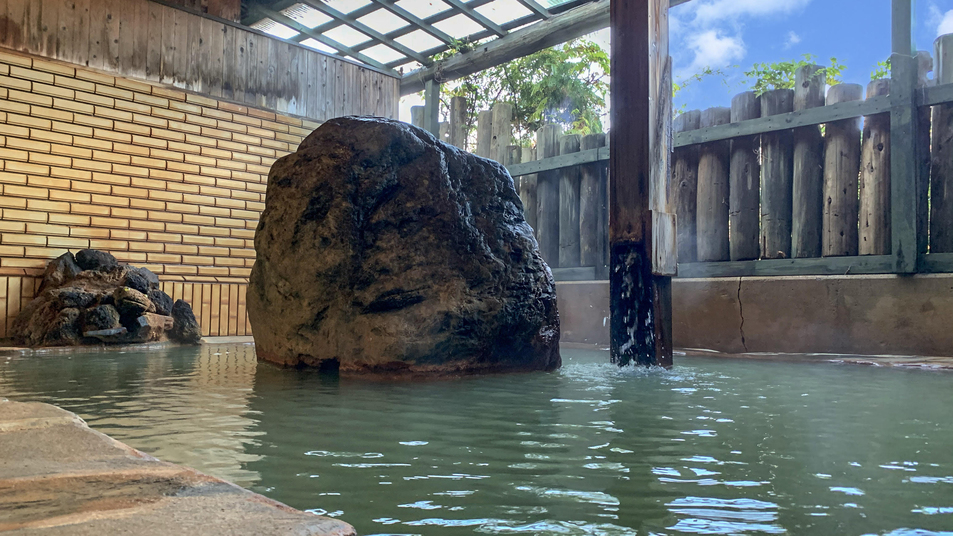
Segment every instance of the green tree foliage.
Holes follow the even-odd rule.
[[[875,67],[871,74],[871,81],[876,80],[887,79],[891,78],[891,59],[887,58],[886,60],[878,62]]]
[[[497,102],[508,102],[514,105],[514,133],[520,144],[528,145],[531,141],[533,133],[545,123],[560,123],[566,131],[576,133],[598,133],[603,131],[601,116],[605,113],[609,88],[608,77],[610,66],[608,53],[591,41],[579,39],[568,42],[443,85],[441,99],[442,114],[448,115],[450,98],[457,96],[465,97],[468,103],[467,118],[468,133],[475,131],[478,111],[491,109]],[[463,51],[470,47],[462,43],[457,49]]]
[[[790,89],[794,87],[796,70],[803,66],[816,64],[816,56],[806,53],[801,59],[797,59],[777,62],[766,62],[754,64],[752,68],[743,74],[748,78],[742,83],[750,85],[752,90],[759,95],[774,89]],[[838,62],[836,58],[832,57],[830,66],[822,68],[816,75],[825,77],[826,84],[833,85],[841,83],[841,76],[846,67]]]

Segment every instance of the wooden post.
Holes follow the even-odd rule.
[[[698,166],[698,146],[690,146],[675,149],[673,160],[673,180],[676,190],[677,239],[678,257],[678,262],[683,263],[695,262],[696,256],[696,222]],[[693,110],[677,116],[673,124],[673,129],[676,133],[700,129],[701,110]]]
[[[823,149],[824,141],[818,125],[799,128],[794,131],[792,230],[792,257],[801,258],[815,258],[821,256],[823,181]],[[794,110],[801,111],[826,105],[824,92],[826,79],[818,65],[806,65],[797,69],[795,76]]]
[[[466,117],[467,111],[467,102],[465,97],[454,97],[451,99],[449,120],[450,124],[450,143],[455,146],[462,149],[466,149],[467,133]]]
[[[729,170],[729,233],[730,259],[734,261],[758,259],[759,255],[759,240],[760,158],[760,135],[731,139],[731,148]],[[762,104],[756,93],[750,91],[736,95],[731,102],[730,121],[734,123],[761,117]]]
[[[538,212],[537,181],[537,174],[520,176],[520,188],[519,192],[524,208],[524,217],[529,225],[533,228],[535,236],[538,223],[537,216]],[[536,148],[523,147],[522,150],[521,159],[522,163],[527,163],[536,160]]]
[[[761,243],[762,257],[767,259],[780,258],[789,258],[791,254],[792,219],[793,167],[793,140],[791,131],[777,131],[765,134],[762,138],[762,146],[763,156],[761,194]],[[780,89],[767,92],[762,95],[762,117],[792,112],[793,108],[794,91],[790,89]]]
[[[582,166],[581,172],[580,201],[580,214],[579,221],[581,252],[580,266],[595,266],[596,280],[608,277],[607,257],[606,253],[608,224],[606,189],[606,169],[604,163],[599,162]],[[582,137],[580,147],[582,151],[597,149],[606,146],[606,134],[590,134]]]
[[[931,207],[930,228],[930,253],[953,253],[953,104],[941,104],[933,107],[932,137]],[[946,84],[953,83],[953,34],[947,34],[935,39],[935,57],[937,66],[934,78],[937,84]]]
[[[858,182],[860,159],[861,129],[860,118],[831,122],[826,125],[825,143],[823,233],[822,256],[852,256],[858,253]],[[857,84],[839,84],[830,88],[827,97],[827,105],[859,100],[863,99],[863,87]]]
[[[919,122],[917,86],[918,80],[918,65],[913,39],[913,0],[892,0],[892,42],[890,100],[891,106],[891,144],[890,151],[891,203],[890,207],[891,245],[895,273],[916,273],[925,249],[924,237],[918,235],[923,211],[926,207],[922,205],[922,183],[928,179],[922,175],[922,159],[924,155],[918,144],[921,135]]]
[[[477,141],[475,155],[486,158],[491,158],[492,122],[492,110],[478,112],[477,123]]]
[[[411,110],[411,123],[412,125],[420,128],[424,128],[425,118],[425,106],[412,106],[410,112]]]
[[[663,202],[671,180],[668,158],[671,148],[671,62],[668,52],[668,0],[625,1],[613,0],[610,5],[612,78],[611,83],[611,129],[609,186],[610,196],[610,332],[612,361],[622,365],[628,364],[672,366],[672,325],[671,276],[656,274],[657,260],[672,261],[676,251],[661,251],[659,227],[668,215],[662,211],[668,207],[653,206],[652,197]],[[661,183],[652,185],[653,173]],[[660,257],[660,253],[671,253],[671,258]]]
[[[433,80],[428,80],[425,84],[424,96],[425,102],[424,109],[424,123],[423,128],[435,136],[439,137],[439,106],[440,84]]]
[[[697,261],[725,261],[730,259],[728,224],[729,198],[729,141],[717,141],[702,145],[699,158],[696,219]],[[716,107],[704,110],[701,114],[700,124],[701,129],[730,123],[731,115],[730,109],[725,107]]]
[[[920,261],[927,254],[929,246],[929,219],[930,207],[929,200],[931,157],[931,121],[932,111],[931,107],[918,107],[917,130],[917,159],[919,164],[917,172],[918,182],[917,217],[917,247],[918,267]],[[933,69],[934,61],[929,51],[917,51],[917,89],[923,89],[933,83],[927,76]]]
[[[889,255],[891,246],[890,197],[890,114],[880,114],[865,117],[864,121],[861,160],[859,211],[860,220],[858,254],[863,255]],[[890,79],[871,81],[867,87],[867,98],[889,94]]]
[[[537,237],[541,254],[544,260],[552,267],[559,267],[559,176],[558,171],[548,171],[538,174],[537,186],[538,201],[537,218]],[[542,126],[537,133],[537,157],[541,160],[558,156],[558,138],[562,129],[557,125],[550,124]]]
[[[512,129],[513,105],[508,103],[498,103],[493,106],[492,127],[492,134],[490,148],[490,158],[502,163],[505,161],[507,147],[511,144],[513,136]]]
[[[559,170],[559,266],[566,268],[580,266],[581,247],[580,242],[580,182],[581,178],[579,166],[572,166]],[[564,135],[559,138],[559,150],[560,156],[579,152],[581,139],[579,135]]]

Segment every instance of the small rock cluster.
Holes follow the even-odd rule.
[[[201,340],[201,331],[189,304],[183,300],[174,301],[159,286],[158,277],[148,269],[121,264],[109,253],[85,248],[76,254],[67,253],[49,262],[37,297],[20,312],[11,327],[14,343],[29,346],[65,346],[108,343],[123,344],[160,341],[170,339],[179,343],[196,344]]]

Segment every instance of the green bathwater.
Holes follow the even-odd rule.
[[[252,345],[226,345],[132,353],[109,352],[0,359],[0,397],[56,403],[81,415],[92,426],[148,453],[230,480],[292,506],[347,520],[362,534],[460,535],[465,534],[802,534],[806,535],[929,534],[953,531],[953,374],[847,365],[681,358],[672,372],[618,370],[602,352],[563,350],[565,366],[559,372],[489,377],[427,383],[376,383],[331,379],[312,373],[256,364]]]

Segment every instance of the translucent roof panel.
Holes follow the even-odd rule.
[[[408,22],[387,10],[383,9],[379,9],[356,20],[383,34],[386,34],[403,27],[407,26]]]
[[[395,41],[410,48],[415,51],[421,52],[441,46],[443,42],[422,30],[418,29],[410,33],[395,39]]]
[[[365,34],[345,25],[342,25],[323,33],[325,36],[346,46],[351,47],[369,40],[370,38]]]
[[[299,32],[293,29],[276,22],[270,19],[264,19],[250,26],[253,28],[282,39],[290,39],[300,34]]]
[[[371,3],[369,0],[317,0],[322,1],[330,7],[344,14],[348,14],[365,6]]]
[[[450,9],[450,6],[440,0],[400,0],[395,4],[399,7],[422,19],[429,17],[436,14]]]
[[[312,38],[309,38],[301,42],[301,44],[312,48],[319,51],[329,54],[334,54],[338,51]]]
[[[376,60],[382,63],[388,63],[400,60],[405,57],[403,54],[385,45],[381,44],[369,48],[362,51],[362,53],[374,60]]]
[[[281,11],[281,13],[309,28],[313,28],[326,23],[332,20],[332,18],[304,4],[297,4],[287,9]]]
[[[516,0],[496,0],[474,10],[495,23],[501,25],[511,21],[519,19],[534,13]]]
[[[448,34],[456,39],[461,39],[468,36],[482,31],[485,27],[463,14],[458,14],[448,19],[435,23],[434,27]]]

